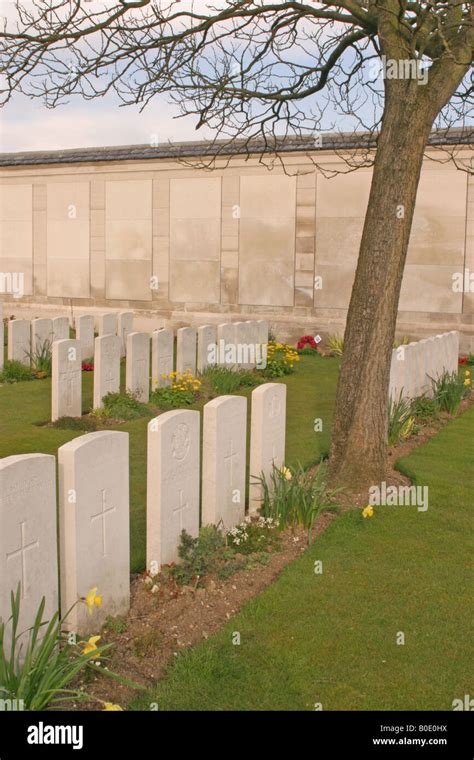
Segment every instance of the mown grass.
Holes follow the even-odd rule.
[[[153,701],[162,710],[313,710],[318,703],[325,710],[451,710],[453,700],[474,692],[469,676],[472,608],[472,496],[474,489],[474,406],[452,422],[435,437],[397,464],[401,470],[410,475],[416,484],[429,486],[429,509],[421,513],[414,507],[377,507],[373,519],[363,520],[359,509],[340,516],[299,559],[287,567],[278,580],[250,602],[216,635],[178,657],[165,678],[154,688],[133,703],[133,709],[148,709]],[[314,574],[315,560],[323,561],[323,574]],[[232,633],[240,632],[241,646],[232,644]],[[400,633],[405,635],[405,645],[396,644]]]
[[[303,356],[294,374],[281,379],[288,387],[287,420],[287,463],[295,463],[299,460],[306,464],[320,459],[328,450],[330,429],[339,361],[316,356]],[[77,429],[62,429],[42,426],[50,420],[51,408],[51,379],[0,385],[0,457],[18,454],[39,452],[56,455],[58,447],[85,432]],[[147,417],[123,423],[118,429],[128,432],[130,436],[131,568],[133,572],[143,569],[145,564],[146,448]],[[93,386],[93,372],[83,372],[83,413],[88,412],[92,406]],[[317,416],[323,418],[323,432],[314,433],[314,421]],[[238,393],[250,397],[251,388]],[[122,390],[125,386],[123,365],[122,370]],[[196,404],[194,408],[201,409],[203,402]],[[250,420],[250,402],[248,412]]]

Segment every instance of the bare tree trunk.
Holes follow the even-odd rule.
[[[417,85],[414,81],[407,87],[398,82],[387,88],[386,106],[375,161],[370,195],[346,326],[343,357],[337,391],[330,460],[331,479],[347,486],[364,488],[383,479],[387,458],[388,390],[391,352],[394,338],[399,297],[424,151],[432,124],[432,114],[416,91]]]

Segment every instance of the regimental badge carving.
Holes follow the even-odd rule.
[[[190,446],[190,433],[188,425],[184,423],[180,423],[172,437],[172,457],[180,461],[185,459],[189,452]]]

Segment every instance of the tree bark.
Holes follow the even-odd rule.
[[[333,481],[350,487],[365,488],[380,481],[386,474],[388,413],[388,393],[391,353],[394,339],[399,298],[424,151],[432,125],[432,113],[417,91],[418,83],[395,81],[387,84],[385,110],[375,158],[372,182],[344,338],[344,350],[337,391],[330,460],[330,474]]]

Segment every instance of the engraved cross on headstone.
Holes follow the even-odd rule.
[[[21,560],[21,595],[24,599],[26,595],[26,551],[34,548],[38,548],[39,544],[38,539],[28,544],[25,543],[26,539],[26,521],[22,521],[20,524],[21,542],[19,548],[13,552],[7,553],[6,558],[8,560],[20,556]]]
[[[275,418],[280,412],[281,407],[280,402],[276,394],[272,396],[272,397],[270,409],[270,416],[271,418]]]
[[[183,502],[183,489],[178,490],[178,505],[173,508],[173,512],[178,513],[179,519],[179,533],[180,537],[183,529],[183,514],[185,510],[189,508],[189,503],[186,501]]]
[[[70,407],[73,405],[73,391],[75,379],[77,374],[77,370],[72,369],[68,369],[60,374],[61,379],[66,382],[67,386],[67,406]]]
[[[91,524],[96,520],[101,520],[102,524],[102,554],[105,558],[106,554],[106,519],[107,515],[111,513],[116,511],[116,506],[107,508],[106,495],[106,489],[101,489],[101,511],[91,517]]]
[[[238,456],[238,453],[235,451],[233,451],[233,442],[232,437],[229,442],[229,454],[224,456],[224,462],[229,464],[230,472],[230,488],[232,489],[233,484],[234,462],[233,463],[234,458]]]

